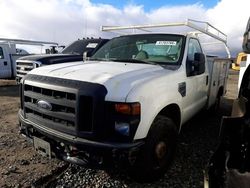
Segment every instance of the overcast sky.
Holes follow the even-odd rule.
[[[137,0],[108,0],[106,1],[98,0],[24,0],[0,0],[0,10],[1,22],[0,37],[28,39],[53,41],[62,44],[67,44],[79,38],[86,37],[107,37],[111,35],[100,31],[100,25],[127,25],[160,23],[169,22],[184,21],[188,18],[198,20],[207,21],[228,35],[228,44],[234,55],[241,50],[242,36],[246,26],[247,21],[250,15],[250,0],[223,0],[219,1],[213,0],[209,1],[183,0],[168,1],[164,0],[147,1]]]

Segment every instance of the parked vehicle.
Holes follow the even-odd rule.
[[[241,63],[240,75],[239,80],[239,96],[234,102],[231,117],[223,117],[221,125],[220,138],[220,142],[218,147],[211,159],[208,174],[208,179],[205,184],[207,188],[222,188],[226,187],[235,188],[246,188],[250,187],[250,86],[250,56],[250,17],[249,19],[244,37],[243,46],[244,53],[248,54],[245,64]]]
[[[245,54],[245,55],[240,65],[239,79],[238,82],[238,91],[240,91],[241,83],[242,83],[243,77],[246,71],[250,64],[250,56],[249,54]]]
[[[108,39],[104,39],[98,38],[99,39],[90,38],[86,38],[88,39],[84,39],[78,40],[73,42],[65,48],[59,53],[55,53],[55,48],[52,48],[52,54],[35,55],[27,56],[20,58],[15,62],[17,63],[16,70],[17,73],[16,80],[18,84],[22,78],[30,71],[35,68],[46,65],[56,64],[60,63],[69,62],[83,61],[83,55],[84,51],[87,54],[85,55],[89,57],[92,55],[103,45],[108,41]]]
[[[241,52],[237,55],[236,62],[234,63],[232,63],[232,69],[238,71],[240,71],[240,66],[242,65],[240,65],[242,62],[243,66],[246,62],[247,56],[248,55],[243,52]]]
[[[14,39],[0,38],[0,79],[5,78],[3,79],[15,78],[16,76],[16,60],[21,57],[29,55],[29,53],[23,49],[21,49],[16,47],[17,44],[28,45],[37,45],[52,44],[56,44],[57,46],[57,43],[48,42],[38,41],[26,40],[18,39]]]
[[[164,33],[136,34],[120,36],[112,39],[103,46],[91,57],[89,61],[68,63],[48,66],[33,70],[21,81],[21,108],[19,112],[20,128],[21,133],[32,140],[37,151],[49,157],[53,155],[66,161],[86,166],[104,168],[123,163],[129,164],[129,170],[135,179],[149,181],[155,179],[164,174],[174,155],[177,142],[177,136],[181,129],[182,125],[202,109],[210,107],[215,104],[217,97],[223,95],[226,90],[226,81],[229,64],[227,59],[220,59],[216,57],[206,57],[201,46],[197,33],[192,32],[185,35]],[[216,36],[209,32],[209,23],[203,23],[206,29],[196,26],[196,21],[189,20],[179,25],[198,29],[200,33],[206,34],[226,44],[226,40],[219,36],[225,35],[216,29],[220,34]],[[168,24],[121,27],[113,27],[103,28],[103,30],[114,31],[124,29],[147,29],[165,26],[176,26],[176,23]]]

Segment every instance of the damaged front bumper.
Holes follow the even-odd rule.
[[[47,127],[41,126],[30,121],[24,118],[21,109],[18,114],[19,118],[20,126],[20,133],[33,142],[35,147],[41,154],[45,152],[45,155],[49,157],[54,156],[58,158],[66,161],[72,163],[92,168],[108,168],[119,165],[128,163],[132,165],[135,161],[137,155],[141,148],[144,144],[144,140],[141,140],[129,143],[121,143],[107,142],[95,141],[78,137],[68,134],[51,129]]]

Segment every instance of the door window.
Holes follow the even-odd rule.
[[[0,47],[0,59],[4,59],[4,55],[2,47]]]
[[[194,59],[194,54],[197,53],[202,53],[202,51],[199,43],[197,39],[192,39],[192,37],[189,41],[188,52],[188,60],[193,61]]]
[[[192,72],[195,70],[193,70],[194,68],[193,64],[194,62],[194,57],[195,53],[202,53],[202,51],[199,41],[196,39],[192,38],[189,40],[188,47],[188,52],[187,57],[186,68],[187,76],[193,76]]]

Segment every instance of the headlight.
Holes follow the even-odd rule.
[[[42,66],[42,63],[39,61],[35,61],[34,64],[35,64],[34,68],[37,68]]]
[[[141,107],[140,103],[139,102],[135,102],[133,103],[113,103],[113,109],[115,113],[113,114],[114,120],[114,129],[117,134],[118,132],[118,135],[121,135],[127,138],[131,138],[132,139],[138,126],[140,121]]]
[[[127,136],[131,135],[130,134],[130,125],[128,123],[120,122],[115,122],[115,131],[122,135]]]

